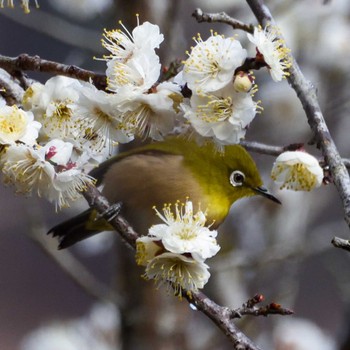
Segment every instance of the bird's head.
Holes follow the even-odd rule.
[[[255,195],[260,195],[273,201],[280,204],[281,202],[275,197],[263,186],[263,182],[256,165],[254,161],[247,151],[241,145],[232,145],[226,147],[223,153],[218,156],[220,162],[217,174],[222,180],[224,182],[226,191],[230,198],[232,203],[238,199]]]

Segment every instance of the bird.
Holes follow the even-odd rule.
[[[211,228],[215,229],[222,223],[228,214],[232,204],[239,199],[256,195],[260,195],[280,204],[281,202],[265,188],[255,162],[248,152],[239,144],[225,146],[220,150],[212,141],[200,145],[196,140],[186,137],[174,136],[161,141],[148,144],[119,154],[103,162],[89,173],[98,180],[96,186],[103,185],[102,194],[110,203],[122,203],[120,213],[140,235],[147,235],[149,227],[160,222],[160,218],[155,213],[154,208],[160,209],[165,205],[170,203],[192,201],[195,210],[206,210],[207,222],[211,222]],[[48,233],[59,239],[59,249],[66,248],[103,230],[112,229],[105,219],[97,219],[96,211],[89,209],[82,213],[52,228]]]

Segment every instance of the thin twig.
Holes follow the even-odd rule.
[[[192,16],[196,19],[198,23],[206,22],[210,23],[215,22],[222,23],[230,25],[233,29],[238,29],[251,33],[253,33],[254,29],[254,26],[250,24],[250,25],[244,23],[229,16],[224,12],[216,13],[205,13],[199,8],[198,8],[193,12]]]
[[[284,152],[289,151],[294,151],[299,149],[303,147],[304,143],[295,143],[285,146],[275,146],[257,142],[253,141],[246,141],[244,140],[239,143],[243,146],[249,151],[267,155],[277,156]]]
[[[11,75],[18,71],[28,71],[47,72],[53,74],[57,74],[66,76],[84,81],[88,81],[92,80],[93,84],[100,89],[106,89],[106,76],[103,74],[98,74],[92,71],[86,70],[78,67],[74,65],[67,65],[60,63],[43,59],[38,56],[30,56],[26,54],[22,54],[16,57],[11,57],[0,55],[0,67],[7,71]]]
[[[202,292],[198,291],[185,295],[190,304],[195,306],[199,310],[203,313],[209,318],[218,326],[234,345],[234,349],[251,350],[260,350],[261,348],[256,345],[243,333],[236,327],[232,320],[233,311],[229,308],[220,306],[213,301],[209,298]]]
[[[280,304],[272,302],[264,306],[256,306],[264,300],[264,296],[260,294],[256,294],[253,298],[250,299],[239,308],[232,310],[231,318],[240,318],[245,315],[258,316],[263,316],[267,317],[269,315],[291,315],[295,313],[291,310],[283,307]]]

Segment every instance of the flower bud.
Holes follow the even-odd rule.
[[[239,71],[234,77],[233,82],[233,86],[236,92],[248,92],[251,90],[254,81],[251,75],[251,74],[245,72]]]
[[[323,170],[320,166],[316,158],[306,152],[300,151],[289,151],[283,153],[278,156],[273,166],[271,177],[275,182],[281,185],[281,189],[285,188],[296,191],[309,191],[321,185],[323,178]]]

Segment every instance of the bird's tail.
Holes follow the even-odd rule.
[[[57,225],[51,229],[48,233],[53,235],[53,237],[58,237],[59,243],[58,249],[63,249],[69,247],[74,244],[91,236],[101,231],[96,229],[96,230],[89,228],[87,224],[89,221],[93,212],[90,208],[82,213],[64,222]]]

